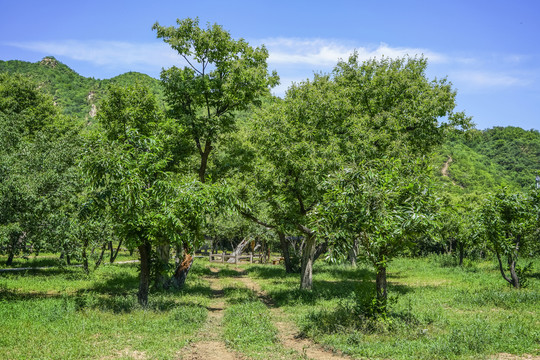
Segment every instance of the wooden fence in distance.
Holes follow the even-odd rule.
[[[210,262],[219,262],[223,263],[228,262],[229,259],[234,259],[234,264],[238,264],[240,261],[245,260],[251,264],[257,261],[260,263],[262,262],[262,254],[254,254],[252,253],[240,255],[227,254],[226,252],[218,253],[204,252],[195,255],[196,258],[203,258],[208,257]],[[284,259],[280,257],[276,258],[271,257],[268,262],[275,264],[279,264]]]

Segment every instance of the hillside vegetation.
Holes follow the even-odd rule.
[[[443,183],[445,192],[457,195],[471,195],[491,192],[502,186],[506,186],[514,190],[522,190],[529,189],[535,185],[535,178],[540,166],[540,132],[534,129],[526,130],[516,127],[496,127],[491,129],[481,130],[475,130],[466,136],[456,136],[448,140],[439,150],[435,166],[439,178]],[[443,175],[443,166],[445,170]]]
[[[84,119],[95,116],[95,106],[109,85],[114,84],[125,86],[138,82],[148,87],[163,102],[163,93],[158,80],[144,74],[136,72],[130,72],[108,79],[101,80],[82,76],[53,57],[45,57],[39,62],[34,63],[16,60],[0,61],[0,72],[20,73],[28,76],[41,85],[53,96],[55,104],[59,106],[64,114]]]

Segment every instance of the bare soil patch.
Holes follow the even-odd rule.
[[[540,360],[540,356],[533,355],[529,354],[524,354],[520,356],[507,353],[500,353],[491,358],[491,359],[502,360]]]
[[[455,182],[451,177],[448,170],[451,162],[454,160],[449,156],[447,161],[443,164],[443,166],[441,170],[442,175],[450,179],[453,185],[458,186],[459,186],[462,188],[464,187],[460,185]]]

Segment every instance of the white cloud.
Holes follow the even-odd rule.
[[[168,46],[163,43],[133,43],[113,41],[89,41],[65,40],[63,41],[54,41],[11,43],[8,45],[24,49],[39,52],[55,56],[64,56],[68,58],[80,61],[85,61],[100,66],[128,66],[139,65],[157,67],[168,67],[179,63],[180,57]]]
[[[394,58],[408,56],[418,56],[422,55],[428,58],[430,62],[438,63],[447,61],[446,56],[425,49],[401,47],[392,47],[387,44],[382,43],[376,47],[368,47],[356,46],[352,43],[333,40],[315,39],[274,38],[256,41],[256,43],[265,44],[270,54],[269,63],[277,65],[308,65],[318,67],[330,67],[335,65],[339,59],[346,59],[356,50],[360,60],[365,60],[384,56]]]
[[[464,84],[478,88],[495,88],[520,87],[531,85],[531,80],[520,77],[497,72],[475,71],[469,71],[465,70],[455,72],[451,77]]]
[[[489,88],[500,88],[528,86],[535,82],[522,74],[517,76],[508,70],[508,66],[525,61],[527,57],[523,56],[508,54],[494,58],[489,56],[452,56],[435,52],[427,49],[408,47],[393,47],[384,43],[374,46],[361,46],[349,41],[320,39],[278,38],[269,38],[252,41],[253,44],[265,44],[269,52],[269,69],[276,69],[282,78],[281,85],[272,90],[275,94],[282,95],[292,82],[312,77],[314,71],[328,72],[337,64],[338,59],[346,59],[356,50],[360,60],[384,57],[424,56],[436,68],[438,74],[449,75],[449,79],[462,86],[480,89]],[[93,41],[64,40],[60,41],[25,42],[5,44],[19,48],[42,53],[46,55],[60,56],[74,60],[86,62],[94,66],[113,68],[119,73],[136,69],[143,72],[152,73],[174,65],[183,66],[183,59],[165,43],[157,41],[150,43],[135,43],[115,41]]]

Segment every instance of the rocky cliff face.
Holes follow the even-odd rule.
[[[58,64],[58,62],[55,58],[51,57],[45,57],[40,61],[40,65],[46,66],[48,67],[55,68]]]
[[[97,108],[95,104],[94,103],[95,95],[97,94],[93,91],[90,91],[87,96],[87,101],[91,106],[91,108],[88,114],[91,118],[95,117],[97,113]]]

